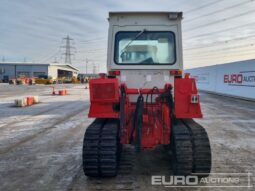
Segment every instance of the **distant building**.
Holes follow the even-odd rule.
[[[0,80],[5,80],[5,81],[13,78],[26,77],[30,77],[28,78],[34,77],[43,76],[41,75],[52,77],[52,79],[63,77],[69,78],[73,77],[77,77],[79,70],[76,68],[70,65],[63,64],[57,63],[24,63],[4,62],[0,63]]]
[[[80,79],[85,78],[83,79],[88,78],[98,78],[99,76],[99,74],[94,74],[90,73],[92,74],[88,73],[89,74],[82,73],[78,73],[78,78]]]

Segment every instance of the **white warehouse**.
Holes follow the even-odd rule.
[[[41,75],[45,75],[53,78],[54,79],[61,77],[65,77],[69,78],[73,77],[77,77],[78,73],[78,69],[70,65],[57,63],[25,63],[4,62],[0,63],[0,80],[7,81],[10,79],[22,77],[29,77],[29,78],[33,77],[37,77]]]

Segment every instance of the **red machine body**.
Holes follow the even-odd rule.
[[[131,140],[135,138],[135,132],[132,134],[133,124],[133,117],[136,107],[136,103],[129,100],[129,95],[142,94],[145,99],[153,94],[153,102],[148,101],[144,104],[142,120],[142,139],[141,144],[142,148],[152,148],[159,144],[163,144],[166,145],[170,143],[170,137],[173,117],[180,118],[201,118],[202,116],[199,97],[195,82],[195,79],[190,78],[187,76],[184,78],[176,78],[175,83],[173,100],[174,107],[171,108],[167,99],[161,97],[172,88],[172,84],[165,84],[165,87],[153,91],[153,89],[140,89],[127,87],[125,83],[120,85],[117,78],[108,78],[103,76],[99,78],[90,80],[90,101],[91,103],[88,117],[99,118],[119,118],[120,120],[124,120],[121,130],[121,144],[130,144]],[[120,92],[121,86],[125,91],[124,119],[121,119],[120,110],[121,93]]]
[[[185,78],[179,78],[175,79],[175,92],[174,90],[175,99],[174,104],[175,102],[175,112],[176,118],[201,118],[203,117],[201,112],[200,101],[200,96],[198,95],[198,91],[196,86],[196,82],[194,78],[189,78],[189,75],[186,75]]]
[[[165,145],[166,152],[171,151],[171,165],[173,169],[173,174],[186,176],[196,174],[203,174],[198,177],[206,177],[210,174],[211,164],[211,151],[209,139],[205,129],[193,120],[193,118],[201,118],[200,97],[197,90],[195,80],[187,75],[183,76],[183,63],[181,25],[182,12],[111,12],[108,19],[109,25],[107,59],[107,67],[108,75],[101,75],[99,79],[90,79],[90,106],[89,117],[96,118],[87,128],[84,136],[83,147],[83,169],[86,176],[97,177],[115,177],[118,173],[118,166],[121,162],[121,151],[126,149],[124,144],[132,144],[136,153],[140,153],[142,149],[152,149],[159,145]]]
[[[101,78],[95,79],[90,80],[90,102],[91,102],[90,106],[90,110],[88,115],[89,117],[98,118],[117,118],[119,117],[119,113],[115,110],[114,109],[114,103],[115,105],[119,103],[119,88],[118,81],[115,77],[115,79],[110,79],[103,76]]]

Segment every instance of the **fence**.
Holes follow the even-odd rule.
[[[198,89],[207,91],[220,94],[238,97],[242,98],[255,100],[255,60],[247,60],[245,61],[235,62],[226,64],[216,65],[185,70],[185,73],[190,73],[192,78],[193,76],[197,81]]]

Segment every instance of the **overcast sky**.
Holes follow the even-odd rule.
[[[89,59],[89,70],[92,70],[92,63],[99,67],[99,71],[105,71],[106,61],[107,34],[108,26],[107,18],[109,11],[184,11],[183,30],[184,58],[184,64],[185,68],[189,68],[223,63],[238,60],[251,59],[255,57],[255,53],[253,44],[255,40],[255,0],[124,0],[35,0],[0,0],[0,60],[4,58],[6,62],[11,61],[23,61],[25,57],[27,62],[53,62],[55,59],[60,62],[64,62],[64,56],[60,56],[65,51],[59,47],[65,45],[62,39],[68,35],[73,39],[72,45],[76,47],[75,56],[73,59],[74,66],[78,67],[81,71],[85,71],[85,59]]]

